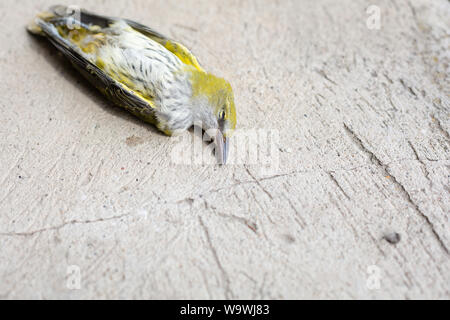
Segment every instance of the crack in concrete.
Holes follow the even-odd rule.
[[[218,212],[216,212],[218,216],[220,216],[224,218],[231,219],[243,224],[247,227],[254,233],[258,235],[258,228],[256,223],[255,222],[248,219],[231,214],[226,214]],[[214,211],[215,211],[215,208],[211,207]]]
[[[419,156],[417,151],[416,149],[411,142],[412,141],[408,141],[408,143],[414,154],[418,162],[419,161],[420,163],[425,177],[428,181],[431,188],[433,185],[433,183],[431,179],[430,178],[430,174],[425,164]]]
[[[56,226],[48,227],[32,231],[22,232],[18,232],[0,233],[0,236],[18,236],[27,237],[42,233],[42,232],[59,230],[69,225],[84,224],[89,224],[103,222],[120,219],[132,215],[130,214],[122,214],[124,215],[120,215],[107,218],[102,218],[94,220],[88,220],[84,221],[72,220],[68,222],[66,222]]]
[[[250,171],[246,165],[245,168],[247,172],[254,181],[263,191],[263,192],[267,194],[272,201],[273,199],[273,197],[271,193],[261,184],[260,180],[257,179]]]
[[[399,79],[400,82],[404,89],[410,93],[412,95],[417,98],[417,95],[411,86],[407,85],[403,79]]]
[[[199,199],[215,193],[227,190],[239,186],[250,184],[258,184],[258,182],[270,180],[287,177],[293,176],[298,174],[307,173],[324,173],[328,175],[331,172],[335,173],[340,171],[349,172],[370,167],[370,165],[366,164],[362,165],[349,168],[345,168],[327,169],[320,168],[308,170],[299,170],[286,173],[278,174],[271,176],[258,179],[253,178],[253,180],[242,181],[226,186],[214,189],[209,190],[209,191],[194,195],[178,200],[173,203],[169,202],[161,202],[164,204],[175,204]],[[409,159],[404,158],[392,161],[385,164],[387,166],[397,163],[402,163],[408,161],[417,161],[422,162],[425,160]],[[447,159],[426,159],[426,161],[434,162],[439,161],[447,161]],[[269,197],[273,198],[269,192]],[[268,192],[267,190],[263,189],[264,190]]]
[[[445,137],[449,142],[450,140],[450,135],[443,127],[439,119],[435,116],[433,116],[434,121],[435,120],[437,127],[439,130]]]
[[[198,218],[199,220],[200,225],[204,231],[206,237],[207,243],[212,253],[214,259],[222,275],[223,280],[225,283],[224,290],[225,288],[225,298],[228,299],[232,298],[233,294],[230,288],[230,281],[228,273],[227,273],[222,264],[220,260],[215,247],[213,246],[211,238],[209,231],[200,215]]]
[[[337,180],[332,172],[327,172],[327,173],[330,178],[341,192],[342,192],[347,199],[350,200],[350,197],[348,195],[344,190],[340,184]]]
[[[343,125],[345,130],[353,142],[359,147],[361,151],[369,157],[370,161],[378,166],[383,172],[384,176],[390,176],[393,182],[401,191],[401,193],[405,199],[424,220],[431,230],[435,238],[438,242],[441,247],[448,256],[450,254],[448,249],[438,233],[435,228],[433,224],[429,218],[419,207],[414,201],[409,193],[404,186],[392,173],[389,169],[387,164],[385,164],[370,150],[366,147],[359,136],[349,127],[344,123]]]
[[[335,85],[337,85],[337,84],[334,80],[330,79],[326,73],[322,70],[316,69],[315,71],[325,79],[331,83]]]

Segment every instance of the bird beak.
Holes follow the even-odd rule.
[[[229,147],[228,138],[226,138],[220,130],[217,130],[216,139],[215,137],[216,151],[216,156],[218,160],[219,164],[225,165],[228,157]]]

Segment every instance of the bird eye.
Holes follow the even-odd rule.
[[[224,110],[220,111],[219,116],[219,117],[221,120],[225,119],[225,112]]]

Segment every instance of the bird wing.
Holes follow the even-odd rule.
[[[180,43],[170,39],[164,36],[150,28],[134,21],[125,19],[125,21],[134,29],[145,35],[155,41],[159,43],[179,58],[181,61],[187,65],[191,65],[200,71],[205,72],[205,71],[200,65],[197,58],[193,54],[190,50]]]
[[[38,33],[47,37],[52,44],[72,63],[74,67],[94,85],[98,89],[112,101],[145,121],[156,124],[155,110],[157,108],[152,100],[131,89],[124,84],[116,80],[105,72],[89,59],[89,55],[84,48],[80,48],[77,44],[63,37],[58,31],[58,25],[63,25],[67,22],[66,18],[61,11],[65,7],[60,6],[52,8],[54,15],[47,19],[36,18],[30,31],[34,33]],[[101,26],[106,21],[103,19],[97,19],[97,21],[90,20],[90,23]],[[80,26],[81,30],[85,30],[89,28],[85,23],[82,15],[81,20],[84,23]]]
[[[184,63],[187,65],[191,65],[200,71],[204,71],[197,59],[190,50],[180,43],[169,38],[156,31],[151,28],[129,19],[122,19],[104,16],[95,14],[82,9],[80,11],[80,19],[83,24],[99,26],[103,28],[109,27],[113,23],[122,20],[126,22],[131,27],[137,31],[160,44],[179,58]],[[67,11],[67,9],[60,9],[62,12]]]

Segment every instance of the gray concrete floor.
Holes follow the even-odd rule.
[[[51,5],[53,1],[1,1],[0,6],[0,120],[1,165],[0,214],[0,298],[26,298],[195,298],[295,299],[304,298],[450,298],[449,168],[450,162],[449,74],[450,4],[446,0],[299,1],[76,1],[80,5],[96,12],[135,19],[187,44],[199,57],[205,69],[229,79],[234,88],[238,110],[238,125],[241,130],[261,129],[280,134],[276,144],[278,164],[268,171],[253,162],[220,167],[209,164],[174,164],[173,150],[180,140],[161,135],[151,127],[113,106],[92,88],[44,41],[26,34],[25,27],[33,15]],[[368,6],[375,5],[380,9],[380,28],[376,29],[376,9]]]

